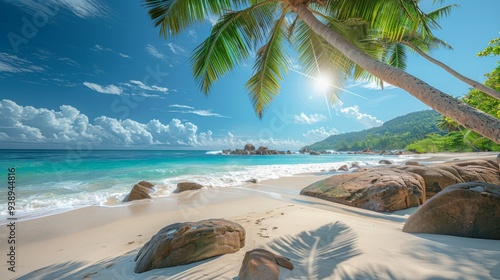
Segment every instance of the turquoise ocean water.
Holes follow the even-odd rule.
[[[0,190],[0,218],[7,218],[7,178],[8,168],[16,168],[16,183],[16,214],[20,217],[34,217],[91,205],[110,206],[118,204],[138,181],[145,180],[156,184],[154,196],[169,196],[180,181],[195,181],[207,187],[234,187],[243,184],[246,180],[254,178],[260,180],[279,178],[307,172],[323,172],[348,164],[356,163],[361,166],[376,165],[382,159],[389,159],[395,163],[406,161],[408,157],[374,155],[334,154],[315,156],[300,154],[285,155],[253,156],[221,155],[219,151],[144,150],[0,150],[0,162],[4,175],[4,188]]]

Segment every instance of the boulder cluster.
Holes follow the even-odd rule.
[[[380,212],[390,212],[422,205],[417,211],[412,214],[403,227],[403,231],[414,233],[425,233],[446,234],[467,237],[494,239],[500,239],[500,175],[499,164],[491,160],[469,160],[430,165],[421,165],[413,163],[402,166],[395,166],[366,169],[360,169],[356,172],[340,174],[315,182],[302,190],[300,194],[315,197],[347,205]]]
[[[388,212],[405,209],[423,204],[428,199],[449,186],[459,183],[470,182],[485,182],[500,185],[500,172],[497,162],[485,160],[469,160],[429,165],[417,165],[413,163],[409,165],[384,167],[365,169],[357,169],[357,172],[338,174],[312,184],[302,190],[300,194],[320,198],[348,205],[381,212]],[[380,164],[389,164],[384,162]]]
[[[260,146],[257,150],[254,145],[250,144],[246,144],[243,149],[237,149],[233,150],[229,149],[225,150],[222,151],[222,154],[243,155],[275,155],[292,154],[291,150],[286,151],[272,150],[265,146]]]

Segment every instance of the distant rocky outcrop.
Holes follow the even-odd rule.
[[[130,193],[123,199],[123,202],[127,202],[137,200],[145,199],[149,199],[151,198],[149,194],[153,191],[154,184],[151,183],[146,181],[141,181],[136,184],[132,188]]]
[[[326,150],[320,150],[318,151],[312,150],[308,148],[303,148],[299,150],[299,153],[304,154],[316,155],[325,154],[334,154],[332,153],[338,154],[338,152],[334,152]]]
[[[224,219],[210,219],[197,222],[176,223],[163,228],[146,243],[140,250],[135,258],[136,263],[134,270],[135,273],[140,273],[157,268],[168,267],[187,264],[223,254],[232,253],[236,252],[245,245],[245,230],[241,225]]]
[[[467,160],[463,161],[456,161],[438,164],[414,166],[409,165],[398,167],[400,169],[417,174],[418,174],[424,178],[427,198],[430,198],[447,187],[454,184],[465,182],[471,182],[475,181],[480,182],[488,182],[488,183],[500,185],[500,171],[497,163],[490,160]]]
[[[254,145],[253,145],[249,143],[245,145],[243,149],[237,149],[233,150],[229,149],[222,150],[222,154],[241,155],[278,155],[291,154],[290,150],[286,152],[285,151],[273,150],[265,146],[260,146],[257,150]]]
[[[352,206],[381,212],[394,211],[416,206],[423,204],[426,198],[425,193],[424,181],[420,175],[405,171],[389,168],[375,168],[373,169],[366,169],[358,172],[335,175],[312,184],[302,190],[300,194],[319,198]]]
[[[500,240],[500,186],[481,182],[468,182],[449,186],[429,200],[408,218],[403,228],[403,232],[416,233],[428,233],[454,235],[457,236]]]
[[[249,143],[245,145],[244,148],[245,151],[255,151],[255,146],[252,144]]]
[[[294,267],[290,260],[284,257],[275,254],[264,249],[256,249],[246,252],[245,256],[243,260],[241,268],[238,275],[238,280],[279,280],[279,266],[292,270]]]
[[[191,182],[179,182],[175,191],[173,192],[179,193],[184,191],[193,190],[197,190],[203,188],[203,185],[197,183]]]

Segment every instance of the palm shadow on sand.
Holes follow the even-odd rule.
[[[360,254],[360,252],[355,246],[357,236],[349,227],[341,222],[335,222],[323,226],[313,231],[304,231],[294,236],[285,236],[275,240],[267,245],[271,250],[290,259],[295,266],[293,271],[287,272],[280,278],[293,279],[324,279],[332,276],[339,264],[347,260]]]
[[[15,279],[21,280],[36,279],[45,279],[56,280],[60,279],[107,280],[142,280],[165,279],[173,280],[190,279],[196,280],[199,279],[207,279],[208,275],[214,279],[225,279],[221,276],[236,268],[229,266],[222,268],[217,267],[213,269],[210,263],[219,257],[215,257],[211,258],[186,265],[151,270],[143,273],[137,274],[133,272],[135,263],[133,260],[138,250],[134,250],[120,256],[103,260],[86,267],[85,262],[69,262],[48,266],[31,272]]]

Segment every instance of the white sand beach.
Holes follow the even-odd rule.
[[[9,272],[6,253],[8,229],[5,225],[0,230],[0,243],[3,261],[0,271],[0,279],[236,279],[246,251],[258,248],[265,248],[290,259],[295,266],[294,270],[281,269],[280,279],[500,279],[500,241],[427,234],[410,234],[402,232],[403,223],[416,208],[390,213],[380,213],[346,206],[315,198],[298,195],[300,190],[310,184],[331,175],[303,174],[274,180],[269,180],[234,188],[213,188],[186,192],[162,198],[132,202],[118,207],[101,207],[93,206],[35,219],[17,221],[15,230],[16,246],[16,272]],[[246,243],[244,248],[237,252],[186,265],[153,270],[139,274],[134,273],[134,258],[140,248],[163,227],[176,222],[196,221],[210,218],[222,218],[242,224],[246,231]],[[423,161],[433,162],[459,159],[496,158],[496,153],[469,153],[465,154],[442,154],[420,155]]]

